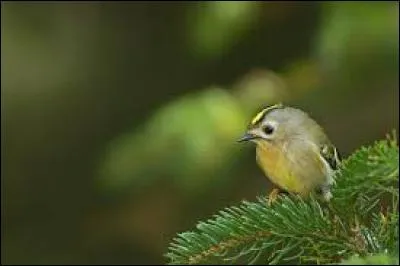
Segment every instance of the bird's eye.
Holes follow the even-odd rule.
[[[269,135],[273,133],[274,131],[274,127],[270,125],[267,125],[263,127],[263,130],[266,135]]]

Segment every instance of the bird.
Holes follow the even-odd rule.
[[[338,150],[332,143],[321,126],[305,112],[298,108],[293,107],[278,103],[278,104],[267,106],[257,113],[251,120],[244,135],[237,142],[253,142],[256,146],[256,159],[257,163],[265,175],[273,183],[274,188],[268,197],[268,204],[271,205],[281,193],[295,194],[305,198],[313,193],[321,197],[324,201],[329,202],[332,197],[331,188],[334,183],[334,173],[339,167],[341,160]]]

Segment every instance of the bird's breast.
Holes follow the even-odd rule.
[[[262,170],[273,183],[279,187],[287,191],[302,194],[308,194],[314,185],[319,182],[318,180],[321,173],[315,173],[315,167],[316,169],[315,160],[311,156],[311,152],[300,152],[291,150],[290,146],[281,145],[279,146],[269,142],[264,142],[262,143],[258,143],[256,150],[257,156],[257,161]]]

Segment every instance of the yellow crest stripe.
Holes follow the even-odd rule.
[[[274,109],[278,108],[282,108],[284,104],[280,103],[279,104],[273,105],[266,108],[265,108],[256,114],[251,121],[251,125],[254,125],[258,123],[262,120],[266,113]]]
[[[266,112],[267,111],[267,107],[266,109],[264,109],[255,115],[253,119],[251,120],[251,124],[253,125],[258,123],[262,118]]]

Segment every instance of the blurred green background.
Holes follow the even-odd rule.
[[[263,106],[280,102],[302,108],[320,123],[343,155],[347,156],[357,148],[382,138],[394,128],[398,130],[399,11],[397,2],[174,2],[101,2],[63,3],[1,2],[1,10],[1,73],[2,139],[1,264],[165,264],[163,256],[172,237],[178,232],[193,229],[196,221],[208,219],[220,209],[268,192],[270,185],[256,165],[253,145],[237,145],[236,140],[244,131],[250,118]]]

